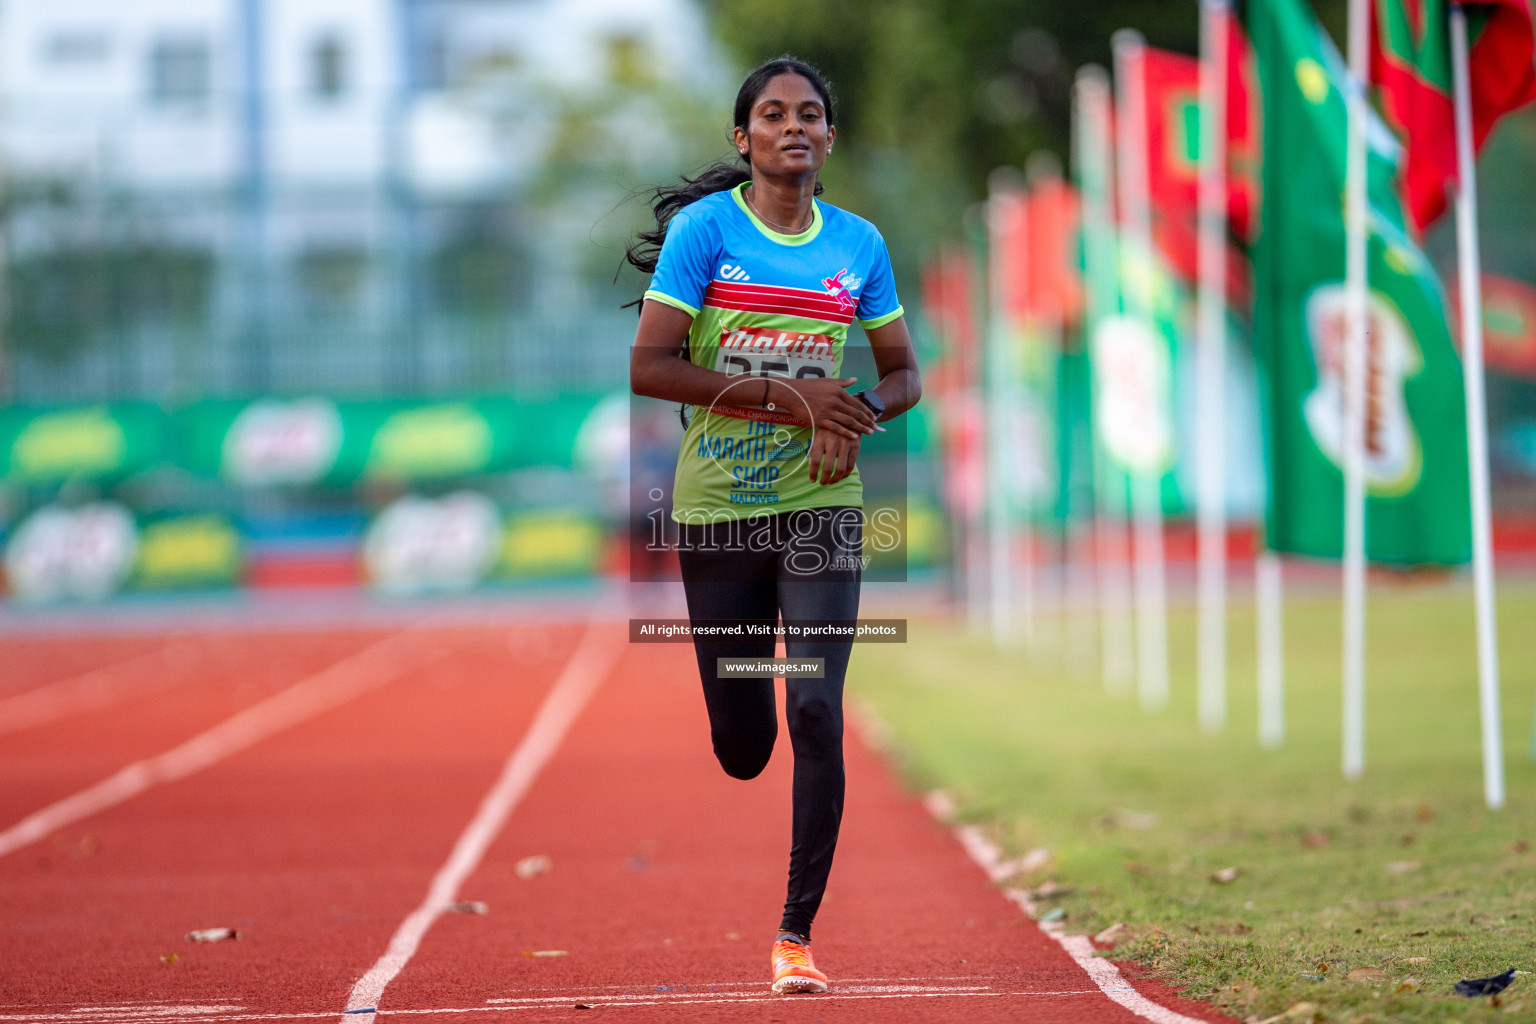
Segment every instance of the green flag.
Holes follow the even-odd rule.
[[[1094,362],[1096,425],[1107,456],[1125,472],[1165,475],[1171,471],[1180,452],[1175,423],[1175,355],[1183,304],[1182,289],[1157,252],[1138,246],[1130,235],[1122,233],[1119,243],[1119,275],[1115,283],[1123,311],[1105,317],[1096,324],[1089,344]]]
[[[1343,532],[1343,354],[1346,335],[1344,190],[1346,138],[1345,65],[1312,14],[1300,0],[1252,0],[1247,15],[1263,96],[1263,219],[1254,245],[1256,349],[1266,371],[1269,471],[1268,544],[1273,550],[1339,558]],[[1366,475],[1366,545],[1369,560],[1403,564],[1464,562],[1471,549],[1462,369],[1449,334],[1444,296],[1432,266],[1408,234],[1397,186],[1401,148],[1374,114],[1367,125],[1369,201]]]
[[[1089,105],[1078,128],[1077,181],[1082,199],[1080,229],[1085,290],[1084,335],[1089,398],[1087,411],[1067,404],[1062,408],[1089,412],[1097,459],[1095,483],[1117,508],[1123,504],[1131,473],[1158,474],[1164,514],[1181,514],[1188,510],[1175,471],[1182,447],[1177,432],[1175,359],[1185,295],[1159,253],[1142,249],[1114,225],[1108,118],[1092,124],[1093,108]]]

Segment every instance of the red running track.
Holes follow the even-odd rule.
[[[967,1021],[1120,1022],[1224,1019],[1145,980],[1136,983],[1152,1012],[1139,1016],[1116,1004],[1062,948],[1008,901],[852,732],[847,738],[849,797],[837,862],[816,930],[817,961],[835,982],[828,996],[772,997],[766,964],[787,870],[790,753],[785,741],[758,781],[732,781],[714,765],[690,650],[682,645],[624,646],[622,627],[567,624],[419,630],[384,643],[432,644],[434,659],[404,658],[393,677],[176,780],[153,786],[0,857],[0,1022],[301,1020],[436,1019],[475,1021]],[[220,637],[196,685],[134,690],[120,705],[66,716],[0,742],[0,829],[241,712],[257,713],[304,678],[340,661],[344,673],[384,632]],[[514,752],[539,769],[454,895],[489,911],[437,916],[367,1014],[341,1015],[355,987],[417,908]],[[148,647],[102,638],[69,638],[68,672],[142,655]],[[571,697],[579,644],[596,688],[589,701]],[[241,941],[187,943],[186,931],[236,927]],[[29,664],[26,680],[43,687],[66,674]],[[519,860],[547,856],[552,870],[520,878]],[[555,705],[577,713],[565,732],[547,727]]]

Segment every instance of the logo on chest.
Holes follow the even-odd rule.
[[[740,282],[751,281],[750,277],[742,266],[726,262],[721,265],[718,272],[721,280],[725,281]]]
[[[836,300],[840,309],[851,313],[856,307],[856,301],[852,293],[861,286],[862,280],[851,274],[845,267],[834,276],[822,279],[822,283],[828,294]]]

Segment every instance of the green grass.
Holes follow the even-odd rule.
[[[1172,619],[1173,696],[1166,712],[1145,714],[1132,697],[1105,694],[1093,663],[1070,672],[1061,658],[1001,652],[951,623],[913,621],[906,646],[866,645],[856,653],[850,688],[889,726],[900,765],[914,788],[947,788],[967,821],[986,823],[1012,855],[1042,845],[1055,853],[1051,866],[1014,884],[1033,886],[1050,879],[1071,891],[1042,903],[1063,908],[1070,931],[1089,934],[1123,921],[1129,934],[1112,955],[1149,964],[1161,978],[1244,1019],[1294,1011],[1288,1020],[1369,1021],[1536,1020],[1536,975],[1518,978],[1497,1002],[1463,999],[1450,991],[1456,980],[1536,967],[1536,770],[1529,753],[1536,682],[1536,587],[1508,585],[1499,595],[1508,807],[1491,813],[1483,802],[1471,597],[1463,585],[1377,586],[1369,611],[1366,773],[1349,783],[1340,774],[1340,611],[1333,597],[1295,596],[1286,608],[1286,741],[1268,751],[1257,743],[1252,607],[1233,606],[1230,625],[1229,725],[1211,736],[1195,725],[1193,612],[1175,609]],[[1373,984],[1344,979],[1360,966],[1381,968],[1386,980]],[[1235,883],[1215,884],[1209,876],[1228,866],[1242,871]],[[1409,978],[1423,979],[1417,992],[1397,993]]]

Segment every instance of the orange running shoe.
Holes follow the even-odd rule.
[[[812,993],[826,992],[829,987],[828,977],[814,967],[810,946],[785,939],[774,944],[771,960],[773,972],[772,991],[777,994]]]

